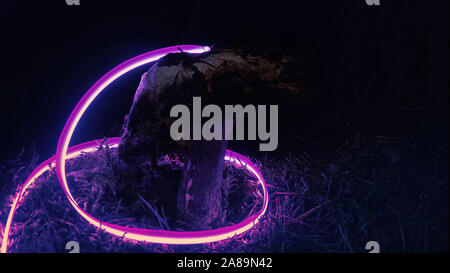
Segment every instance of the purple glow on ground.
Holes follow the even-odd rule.
[[[135,57],[117,66],[95,83],[80,100],[71,114],[59,138],[56,155],[40,164],[30,175],[21,187],[17,191],[5,226],[0,253],[7,253],[8,239],[14,215],[20,203],[26,195],[26,191],[36,180],[40,176],[52,167],[56,167],[58,179],[70,203],[79,214],[91,224],[111,234],[129,239],[146,242],[170,244],[196,244],[213,242],[227,239],[242,233],[253,227],[266,212],[268,205],[268,194],[265,181],[259,169],[247,158],[237,153],[227,150],[224,159],[231,162],[238,167],[244,167],[257,178],[263,190],[263,207],[258,213],[235,225],[212,230],[183,232],[126,227],[100,221],[79,207],[72,195],[68,186],[65,173],[65,161],[84,152],[93,152],[99,145],[100,141],[92,141],[80,144],[69,148],[70,140],[79,121],[86,110],[98,95],[110,84],[124,74],[136,68],[157,60],[169,53],[185,52],[197,54],[207,52],[211,49],[207,46],[187,45],[179,45],[155,50]],[[109,144],[113,147],[117,147],[120,142],[120,138],[109,138]]]

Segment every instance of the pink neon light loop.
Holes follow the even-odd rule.
[[[183,52],[194,53],[203,53],[209,51],[209,47],[193,45],[180,45],[156,50],[140,55],[125,62],[116,67],[105,75],[93,85],[81,99],[72,112],[59,138],[56,155],[40,164],[30,175],[16,194],[5,226],[0,253],[7,253],[8,238],[14,214],[19,204],[23,199],[27,190],[37,178],[52,167],[56,167],[58,179],[70,203],[79,214],[91,224],[102,229],[111,234],[134,240],[157,243],[174,244],[195,244],[213,242],[229,238],[242,233],[254,226],[267,210],[268,204],[268,194],[265,181],[259,169],[247,158],[237,153],[227,150],[224,160],[231,161],[234,165],[244,167],[258,179],[263,191],[263,207],[258,213],[235,225],[214,230],[183,232],[124,227],[100,221],[79,207],[69,189],[65,173],[65,161],[84,152],[93,152],[98,146],[100,141],[91,141],[68,148],[70,140],[81,117],[92,102],[107,86],[124,74],[138,67],[157,60],[169,53]],[[117,147],[120,142],[120,138],[109,138],[109,144],[113,147]]]

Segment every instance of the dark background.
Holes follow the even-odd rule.
[[[28,151],[35,151],[42,159],[54,154],[59,133],[77,101],[92,84],[107,71],[124,60],[147,51],[176,44],[234,44],[281,46],[297,50],[309,68],[320,96],[303,111],[309,114],[309,118],[317,121],[304,136],[317,141],[326,137],[331,144],[349,116],[364,118],[404,107],[424,107],[436,109],[439,118],[448,125],[448,0],[423,1],[399,0],[383,1],[381,6],[367,6],[364,0],[326,1],[275,1],[267,2],[229,1],[186,1],[179,3],[163,1],[81,1],[81,6],[68,6],[61,1],[10,1],[0,6],[2,76],[0,81],[1,145],[0,161],[16,157],[23,147]],[[108,92],[103,93],[87,112],[75,133],[72,144],[116,134],[116,129],[131,106],[132,98],[144,68],[131,73],[110,87]],[[448,149],[448,143],[442,143],[444,149]]]

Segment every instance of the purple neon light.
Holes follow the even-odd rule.
[[[21,187],[17,191],[5,226],[0,253],[7,253],[8,239],[14,215],[20,203],[26,195],[27,191],[37,178],[52,167],[56,167],[58,179],[70,203],[79,214],[91,224],[111,234],[125,238],[139,241],[169,244],[195,244],[213,242],[229,238],[242,233],[254,226],[267,210],[268,204],[268,193],[264,178],[257,166],[244,156],[229,150],[226,151],[225,160],[232,162],[236,166],[244,167],[257,178],[263,190],[263,207],[258,213],[235,225],[212,230],[185,232],[133,228],[116,225],[100,221],[79,207],[69,189],[65,174],[65,161],[80,154],[94,151],[99,146],[99,141],[91,141],[68,148],[70,140],[79,121],[86,110],[93,101],[108,85],[121,76],[135,68],[157,60],[169,53],[183,52],[194,53],[203,53],[210,50],[208,46],[186,45],[180,45],[156,50],[140,55],[121,64],[106,74],[91,87],[78,103],[67,121],[59,139],[56,155],[40,164],[30,175]],[[109,144],[113,147],[117,147],[120,142],[120,138],[109,138]]]

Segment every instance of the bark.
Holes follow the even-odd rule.
[[[178,217],[187,221],[197,227],[214,226],[221,225],[225,219],[225,213],[223,213],[222,192],[222,178],[224,159],[227,143],[226,141],[196,141],[193,145],[191,153],[186,158],[183,171],[181,177],[179,187],[177,204],[178,212]]]

